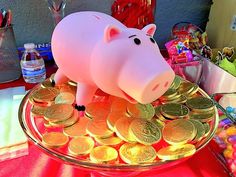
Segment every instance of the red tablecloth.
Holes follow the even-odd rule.
[[[6,161],[0,163],[0,176],[3,177],[91,177],[100,177],[105,176],[98,173],[86,171],[72,167],[72,166],[64,164],[51,158],[47,155],[42,152],[39,148],[32,144],[30,144],[29,149],[29,155],[22,157]],[[211,152],[211,147],[207,146],[188,160],[182,163],[170,168],[159,171],[154,170],[143,172],[134,176],[138,177],[230,177],[225,171],[223,167]],[[126,175],[122,174],[123,175],[115,175],[118,176],[123,177]]]
[[[98,173],[94,172],[85,171],[60,162],[55,160],[51,158],[47,155],[42,152],[36,145],[30,143],[29,148],[29,155],[14,159],[6,161],[0,162],[0,177],[70,177],[74,176],[83,177],[94,177],[105,176]],[[143,172],[140,174],[134,176],[141,177],[199,177],[229,177],[223,166],[212,153],[211,147],[209,145],[203,149],[188,160],[171,168],[157,171],[152,170],[150,171]],[[0,84],[0,89],[11,87],[20,86],[25,85],[27,89],[31,89],[34,84],[27,84],[23,81],[23,77],[18,80],[10,83]],[[56,67],[52,66],[47,67],[47,74],[48,76],[56,70]],[[121,177],[125,176],[123,173]]]

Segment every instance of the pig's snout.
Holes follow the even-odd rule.
[[[152,61],[148,61],[144,59],[142,60],[133,60],[127,61],[121,71],[118,81],[118,85],[122,92],[124,97],[131,102],[133,102],[133,99],[143,104],[151,103],[152,102],[164,94],[173,82],[175,75],[174,71],[170,67],[161,57],[161,61],[156,60]]]

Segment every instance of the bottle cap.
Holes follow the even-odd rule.
[[[25,45],[24,43],[24,48],[27,50],[34,49],[35,48],[35,44],[33,43],[26,43]]]

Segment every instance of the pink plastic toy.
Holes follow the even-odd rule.
[[[148,25],[141,30],[132,28],[128,28],[112,17],[103,13],[91,12],[80,12],[72,14],[64,18],[56,27],[53,33],[52,40],[52,50],[55,61],[59,68],[55,75],[55,83],[58,84],[68,81],[70,79],[78,83],[77,89],[76,100],[77,105],[85,105],[90,102],[95,92],[99,88],[109,94],[124,98],[131,102],[139,102],[144,104],[152,102],[162,95],[170,86],[175,76],[174,72],[164,59],[160,53],[158,46],[152,37],[157,27],[153,24]]]

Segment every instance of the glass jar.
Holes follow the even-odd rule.
[[[236,92],[233,92],[229,93],[216,93],[212,95],[212,97],[216,105],[219,109],[219,111],[220,119],[218,128],[211,144],[211,147],[212,151],[224,167],[226,171],[231,175],[229,176],[236,176],[236,108],[235,106]]]

